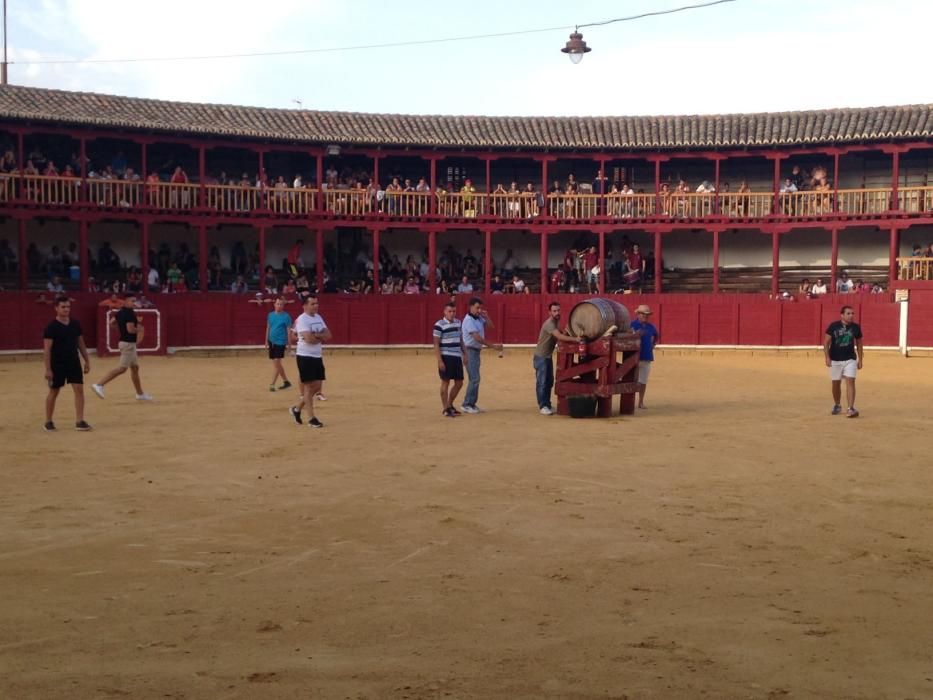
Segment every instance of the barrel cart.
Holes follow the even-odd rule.
[[[570,314],[568,326],[569,334],[580,338],[577,342],[559,341],[557,345],[557,367],[555,377],[555,391],[558,398],[557,411],[559,415],[578,415],[573,408],[595,401],[597,417],[608,417],[612,415],[613,396],[620,395],[620,415],[634,415],[641,334],[630,331],[628,310],[619,303],[608,299],[596,298],[576,304]]]

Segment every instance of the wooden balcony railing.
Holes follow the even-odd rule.
[[[423,217],[432,213],[432,199],[436,216],[451,218],[484,218],[529,220],[540,216],[568,221],[599,218],[615,220],[667,217],[678,219],[726,218],[805,217],[838,215],[867,216],[890,212],[893,197],[891,188],[874,188],[786,193],[777,194],[778,211],[774,211],[775,194],[770,192],[704,194],[700,193],[622,194],[550,194],[544,197],[537,193],[505,194],[467,193],[383,192],[378,195],[363,189],[330,189],[258,188],[252,185],[205,185],[204,204],[210,210],[229,213],[262,211],[281,216],[308,216],[319,211],[348,216],[376,215],[407,218]],[[24,176],[0,173],[0,202],[27,201],[45,205],[64,206],[82,203],[111,208],[139,208],[169,210],[193,210],[201,207],[201,188],[198,184],[91,179],[57,176]],[[933,186],[898,188],[896,209],[913,214],[933,214]]]
[[[927,257],[907,257],[905,258],[897,258],[898,268],[898,279],[902,280],[927,281],[933,281],[933,258]]]

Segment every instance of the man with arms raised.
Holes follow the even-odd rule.
[[[551,398],[554,380],[552,356],[558,340],[563,341],[578,342],[579,338],[564,334],[559,330],[560,312],[560,304],[556,301],[552,301],[548,307],[548,319],[542,324],[533,357],[533,362],[536,378],[536,392],[539,411],[542,415],[552,415],[554,411],[551,404]]]
[[[848,402],[847,417],[854,418],[860,415],[855,406],[856,389],[855,385],[857,370],[862,369],[864,356],[861,327],[854,320],[854,308],[845,304],[841,310],[841,318],[827,327],[824,342],[825,365],[830,369],[834,405],[831,414],[838,415],[841,411],[841,381],[845,377],[847,404]]]
[[[322,343],[330,340],[332,336],[323,319],[318,313],[319,303],[317,296],[312,293],[305,297],[303,305],[304,311],[295,321],[294,332],[297,337],[296,357],[302,392],[302,397],[298,404],[288,409],[297,424],[302,425],[302,408],[307,405],[310,416],[308,426],[321,429],[324,425],[314,416],[314,397],[320,390],[325,377],[325,371],[322,356]]]
[[[454,406],[454,402],[462,387],[464,375],[462,358],[463,354],[460,322],[456,317],[456,306],[454,302],[449,302],[444,306],[443,317],[434,325],[433,334],[435,354],[440,380],[440,395],[443,407],[443,415],[447,417],[455,417],[461,414]],[[449,386],[453,381],[453,388]]]

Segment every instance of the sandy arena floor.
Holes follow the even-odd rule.
[[[268,361],[255,356],[144,358],[143,383],[158,401],[147,405],[134,402],[128,376],[111,383],[105,402],[89,393],[87,417],[95,432],[42,432],[42,366],[37,360],[0,362],[3,486],[0,496],[0,696],[6,700],[305,698],[397,699],[472,698],[806,698],[933,698],[933,474],[931,452],[933,360],[872,353],[859,380],[861,419],[830,417],[829,383],[819,355],[665,353],[656,364],[645,410],[634,417],[582,421],[536,414],[529,351],[508,351],[506,358],[484,357],[483,415],[442,419],[430,355],[332,355],[327,361],[329,401],[319,407],[326,430],[299,429],[285,412],[293,393],[268,393]],[[71,428],[74,409],[66,387],[55,416],[60,427]],[[115,364],[113,359],[93,362],[93,379]]]

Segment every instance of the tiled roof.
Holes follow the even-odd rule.
[[[452,148],[597,149],[651,150],[663,149],[764,147],[926,139],[933,136],[933,104],[887,107],[819,110],[798,112],[683,116],[601,117],[514,117],[399,115],[261,108],[166,101],[15,86],[0,86],[0,119],[150,131],[233,137],[264,141],[284,141],[314,144],[369,145]]]

